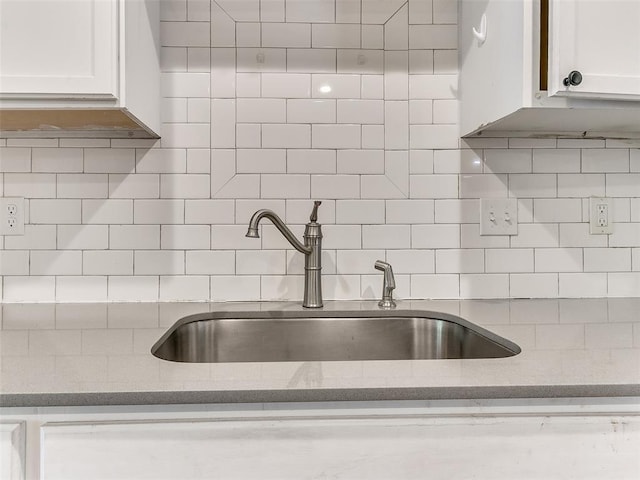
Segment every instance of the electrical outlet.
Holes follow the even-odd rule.
[[[24,235],[24,199],[16,197],[7,197],[3,198],[0,198],[0,235]]]
[[[489,199],[480,199],[480,235],[517,235],[518,229],[517,199],[513,198],[491,198]]]
[[[613,232],[612,209],[612,202],[610,198],[598,197],[591,197],[589,210],[590,216],[590,234],[610,234]]]

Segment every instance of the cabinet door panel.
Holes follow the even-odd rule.
[[[220,479],[233,480],[264,479],[293,480],[327,478],[348,480],[359,479],[390,479],[461,478],[488,479],[606,479],[638,478],[640,467],[637,454],[640,447],[640,423],[637,416],[524,416],[451,417],[389,416],[379,417],[330,417],[242,419],[226,419],[219,421],[166,421],[158,423],[74,424],[48,424],[43,427],[42,456],[42,476],[43,480],[106,479]]]
[[[640,1],[634,0],[550,0],[550,56],[549,95],[573,96],[591,98],[633,99],[640,100]],[[582,74],[582,82],[578,85],[564,86],[563,81],[574,69]]]
[[[112,98],[117,95],[117,4],[115,0],[1,0],[0,5],[0,96],[14,98],[34,98],[51,96],[57,98],[90,96]]]
[[[0,479],[5,480],[23,480],[25,477],[25,424],[22,422],[4,422],[0,424]]]

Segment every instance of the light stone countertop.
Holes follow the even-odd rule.
[[[457,315],[518,344],[523,352],[513,357],[498,359],[192,364],[167,362],[151,355],[150,348],[171,325],[184,316],[208,311],[303,310],[297,302],[205,303],[2,304],[0,337],[0,407],[33,406],[261,402],[296,401],[389,400],[612,396],[640,396],[640,298],[603,299],[400,301],[397,309],[437,311]],[[375,301],[326,303],[324,310],[377,310]]]

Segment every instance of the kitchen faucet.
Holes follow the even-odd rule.
[[[303,237],[304,245],[297,239],[276,213],[268,209],[262,209],[255,212],[251,218],[246,237],[259,238],[258,226],[262,218],[268,218],[278,229],[294,248],[305,255],[305,277],[303,307],[310,308],[321,308],[323,304],[321,281],[321,248],[322,236],[321,225],[317,223],[317,211],[321,201],[314,201],[314,205],[309,221],[306,225]]]

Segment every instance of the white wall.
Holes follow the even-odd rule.
[[[106,301],[301,299],[303,259],[268,225],[261,240],[243,238],[249,218],[259,208],[273,208],[300,235],[314,199],[323,199],[318,218],[324,226],[324,292],[327,299],[375,298],[381,291],[381,276],[372,267],[377,258],[393,263],[400,298],[580,297],[640,296],[640,144],[613,140],[513,139],[458,140],[456,1],[449,0],[165,0],[162,7],[162,140],[156,143],[136,140],[70,139],[0,140],[0,194],[27,198],[26,236],[4,238],[0,255],[3,301]],[[479,197],[518,197],[520,233],[512,237],[479,237]],[[614,235],[588,235],[588,196],[614,196]]]

